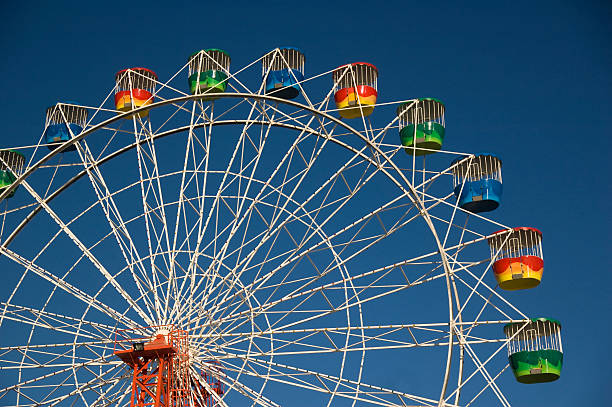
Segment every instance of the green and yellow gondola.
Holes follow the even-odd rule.
[[[219,93],[223,93],[227,88],[231,59],[228,53],[220,49],[212,48],[199,51],[191,55],[188,59],[188,81],[190,93],[194,95],[199,94],[204,94],[206,99],[215,99],[214,94]]]
[[[432,154],[441,149],[445,134],[445,119],[444,121],[445,108],[444,104],[439,100],[434,98],[420,98],[415,100],[403,103],[397,108],[397,115],[399,119],[400,139],[402,144],[405,148],[406,153],[417,156]]]
[[[0,150],[0,193],[4,192],[4,190],[14,183],[22,171],[25,163],[25,156],[20,152],[13,150]],[[7,198],[13,197],[17,188],[14,188],[7,196]]]
[[[517,382],[528,384],[550,382],[560,378],[563,361],[563,353],[561,339],[561,323],[555,319],[547,318],[532,318],[531,321],[511,323],[504,326],[504,332],[508,340],[508,352],[509,362]]]

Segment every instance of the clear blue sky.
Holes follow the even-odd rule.
[[[563,376],[558,382],[538,388],[511,383],[505,390],[518,406],[612,406],[611,381],[610,321],[612,273],[610,230],[611,167],[612,7],[604,2],[581,1],[531,2],[464,2],[454,5],[443,2],[378,1],[324,2],[212,2],[151,1],[102,3],[57,1],[51,2],[2,2],[0,82],[0,116],[5,127],[0,134],[0,145],[32,144],[44,126],[44,109],[59,100],[95,105],[111,85],[114,72],[128,66],[151,66],[163,79],[178,69],[193,51],[214,46],[230,51],[234,67],[250,61],[277,45],[293,45],[303,49],[307,57],[307,72],[322,72],[349,61],[366,60],[379,66],[381,100],[386,101],[433,95],[446,101],[447,149],[461,151],[495,151],[504,157],[504,203],[495,216],[507,225],[533,225],[544,232],[545,275],[543,284],[528,295],[512,297],[520,308],[535,315],[553,316],[563,322],[565,361]]]

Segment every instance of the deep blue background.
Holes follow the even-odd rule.
[[[113,73],[126,66],[151,66],[164,79],[176,71],[193,51],[214,46],[231,52],[233,66],[242,66],[277,45],[298,45],[307,55],[307,74],[323,72],[349,61],[366,60],[379,66],[381,102],[429,95],[439,97],[447,104],[447,136],[445,148],[457,151],[495,151],[504,157],[504,204],[494,216],[507,225],[533,225],[544,231],[545,281],[535,291],[510,297],[526,313],[556,317],[563,322],[565,361],[563,376],[557,383],[536,387],[512,383],[503,390],[519,406],[612,405],[610,365],[611,260],[609,199],[612,69],[612,14],[610,4],[593,2],[463,2],[455,6],[444,2],[269,2],[182,2],[143,1],[96,4],[89,2],[2,3],[0,33],[0,90],[1,147],[31,144],[38,139],[44,123],[44,108],[60,100],[96,106],[112,84]]]

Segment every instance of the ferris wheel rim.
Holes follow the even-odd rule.
[[[302,109],[316,115],[321,116],[343,127],[370,147],[374,149],[378,155],[391,165],[395,173],[400,175],[400,177],[409,190],[408,192],[403,185],[384,168],[366,155],[359,153],[354,149],[334,138],[327,139],[344,147],[349,147],[350,151],[357,153],[374,165],[402,191],[415,204],[420,203],[419,208],[431,231],[438,241],[436,230],[428,216],[427,210],[413,186],[394,162],[380,148],[361,133],[341,120],[325,112],[294,101],[271,96],[265,94],[243,93],[233,93],[229,92],[217,94],[217,98],[235,98],[265,100],[281,103]],[[192,100],[201,100],[202,96],[197,94],[182,96],[171,99],[164,100],[121,113],[91,127],[62,144],[28,168],[8,187],[0,193],[0,201],[9,194],[43,164],[52,158],[91,134],[107,125],[136,114],[166,105]],[[164,132],[160,134],[169,135],[186,129],[184,127],[168,130],[172,133]],[[140,143],[132,143],[125,151],[147,142],[146,138]],[[316,131],[309,132],[325,139],[325,136]],[[439,250],[444,250],[437,240]],[[108,159],[115,157],[108,155]],[[275,126],[276,123],[269,123]]]
[[[394,173],[402,175],[404,187],[385,169],[380,166],[376,167],[389,179],[411,200],[414,205],[419,207],[426,222],[437,243],[439,251],[444,263],[444,267],[447,280],[447,288],[449,295],[449,310],[450,314],[449,325],[454,321],[452,310],[452,296],[448,280],[450,269],[447,263],[445,250],[439,239],[436,229],[428,217],[427,209],[407,178],[403,176],[402,172],[386,154],[360,132],[349,126],[344,122],[326,113],[299,103],[264,95],[244,93],[226,93],[218,96],[228,98],[237,98],[266,100],[283,103],[306,110],[313,114],[322,116],[340,125],[359,138],[369,146],[375,149],[378,155],[393,166]],[[157,107],[183,101],[201,99],[199,95],[190,95],[162,101],[118,115],[88,129],[48,154],[32,166],[17,179],[12,189],[14,189],[45,162],[90,134],[94,133],[102,127],[143,110],[151,110]],[[111,159],[149,140],[145,139],[129,145],[107,156],[101,161],[97,162],[91,165],[96,167]],[[83,171],[56,190],[53,194],[46,198],[50,201],[83,176],[87,174],[87,170]],[[446,371],[446,377],[450,369],[450,360],[453,347],[453,335],[451,334],[449,342],[449,353]],[[175,128],[161,134],[151,135],[157,137],[164,137],[185,130],[185,128]],[[281,123],[274,123],[273,125],[282,127],[291,128],[292,126]],[[10,193],[10,189],[0,194],[0,199]],[[240,124],[235,121],[229,121],[225,123],[214,123],[217,124]],[[312,131],[310,133],[325,138],[320,132]],[[9,245],[11,240],[3,242],[3,248]],[[36,209],[36,213],[42,209],[40,203]],[[443,389],[440,401],[445,397]],[[376,165],[375,160],[370,160],[372,164]],[[363,158],[370,159],[364,154]],[[35,214],[31,218],[26,217],[28,222]],[[410,190],[405,190],[405,185]],[[330,141],[337,142],[331,138]]]

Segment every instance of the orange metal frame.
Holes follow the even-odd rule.
[[[172,325],[154,326],[135,329],[119,330],[115,332],[114,349],[114,355],[133,369],[130,405],[132,407],[143,407],[147,406],[164,407],[187,406],[189,397],[188,333],[183,330],[177,329]],[[144,333],[151,332],[161,332],[153,336]]]
[[[190,365],[189,360],[188,332],[177,328],[172,324],[162,326],[153,326],[136,329],[116,330],[115,335],[113,353],[133,370],[130,407],[214,407],[218,404],[200,380],[192,380],[189,374]],[[208,383],[213,392],[220,396],[224,394],[225,388],[218,375],[214,375],[215,370],[221,373],[221,364],[217,361],[209,362],[210,372],[201,372],[203,381]],[[146,332],[159,332],[152,336]]]

